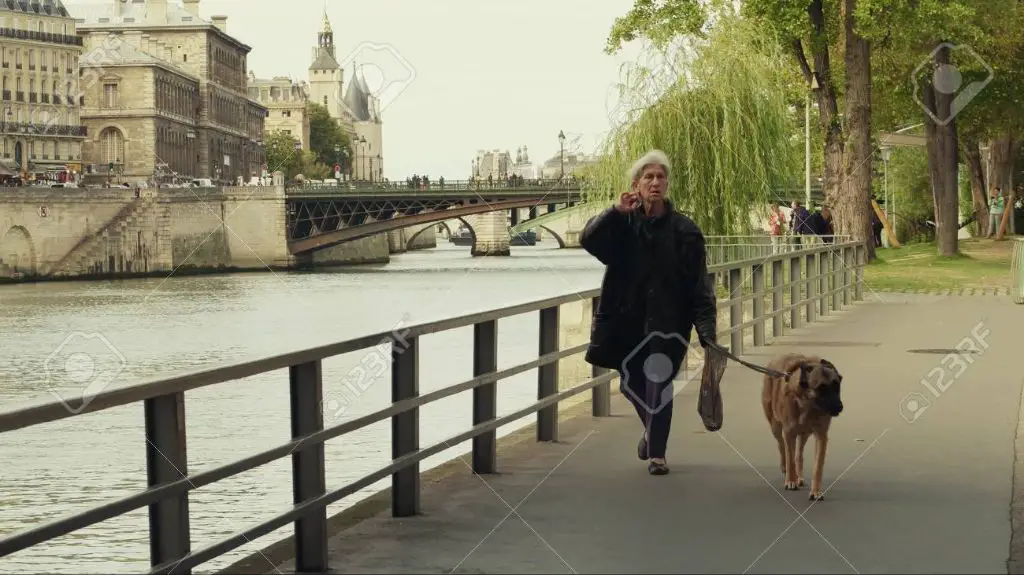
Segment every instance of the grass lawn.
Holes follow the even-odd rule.
[[[954,257],[939,257],[934,243],[906,245],[900,248],[877,249],[878,259],[867,266],[864,272],[865,288],[882,291],[899,290],[956,290],[968,288],[1009,288],[1011,284],[1010,270],[1012,250],[1015,242],[1011,240],[999,241],[980,239],[968,239],[959,241],[960,254]]]

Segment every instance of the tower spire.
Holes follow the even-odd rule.
[[[327,9],[327,0],[324,1],[323,20],[323,24],[322,33],[331,33],[332,29],[329,20]]]

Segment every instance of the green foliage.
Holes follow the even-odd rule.
[[[915,88],[919,91],[933,80],[930,54],[940,42],[948,42],[956,46],[951,55],[954,66],[963,77],[960,89],[989,77],[988,65],[992,70],[991,81],[964,106],[956,118],[958,132],[964,138],[977,140],[999,135],[1007,129],[1018,130],[1024,125],[1024,109],[1021,94],[1024,89],[1024,71],[1019,64],[1024,53],[1024,12],[1015,0],[858,0],[859,31],[874,42],[873,55],[873,121],[879,129],[887,129],[923,121],[926,115],[915,97]]]
[[[267,165],[270,172],[280,171],[284,173],[286,178],[290,179],[300,172],[302,165],[302,153],[294,148],[299,141],[291,135],[280,131],[275,131],[268,134],[264,141]]]
[[[718,1],[684,0],[636,0],[634,6],[626,15],[615,20],[608,38],[605,53],[615,54],[622,45],[642,37],[647,39],[656,47],[663,49],[681,35],[702,36],[704,27],[711,14],[711,10],[719,5]]]
[[[592,200],[610,200],[629,188],[627,172],[633,161],[651,149],[661,149],[669,156],[671,167],[669,195],[676,205],[694,218],[706,234],[740,233],[750,229],[749,211],[778,199],[776,190],[797,184],[792,175],[800,173],[798,149],[802,152],[804,140],[794,141],[793,135],[799,133],[794,111],[789,104],[785,88],[787,72],[776,65],[784,56],[775,42],[765,37],[754,24],[734,16],[721,16],[708,40],[692,50],[665,51],[660,75],[643,66],[629,74],[621,89],[624,103],[630,110],[624,124],[613,129],[606,142],[603,159],[594,170],[586,192]]]
[[[934,220],[934,205],[928,168],[926,151],[922,148],[893,148],[888,169],[889,190],[895,209],[898,236],[903,241],[930,241],[934,239],[934,228],[926,224],[927,220]],[[876,185],[876,193],[879,198],[884,198],[884,188]],[[879,178],[877,184],[885,184]],[[886,209],[892,210],[892,205]]]
[[[315,103],[310,103],[307,110],[310,128],[310,150],[316,155],[316,162],[332,167],[336,163],[340,164],[343,172],[347,172],[353,156],[351,144],[349,137],[341,128],[337,121],[331,117],[329,111],[322,105]],[[340,148],[340,152],[335,149]]]

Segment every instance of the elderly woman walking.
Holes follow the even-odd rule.
[[[653,150],[639,159],[630,170],[631,189],[620,196],[617,204],[591,219],[581,234],[581,246],[606,266],[599,304],[594,316],[591,338],[585,357],[592,365],[620,371],[620,390],[634,406],[645,429],[638,445],[638,456],[647,463],[651,475],[665,475],[669,470],[666,459],[667,443],[671,427],[673,390],[672,382],[682,365],[694,326],[702,346],[716,341],[717,316],[715,295],[707,276],[705,241],[702,232],[690,218],[676,211],[667,197],[670,169],[669,162],[663,151]]]

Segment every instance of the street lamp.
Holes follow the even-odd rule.
[[[341,146],[339,144],[335,144],[334,149],[336,156],[336,163],[339,169],[334,172],[334,176],[336,179],[340,179],[341,150]]]
[[[361,145],[361,154],[363,158],[363,169],[361,173],[361,180],[365,181],[367,179],[366,160],[366,149],[367,141],[362,134],[357,142]]]
[[[565,139],[564,131],[560,130],[558,137],[560,144],[560,180],[564,180],[564,145]]]

